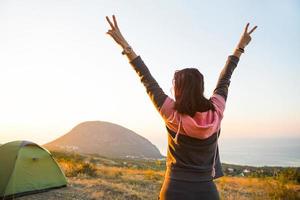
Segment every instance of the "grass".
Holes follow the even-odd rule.
[[[141,200],[156,200],[164,179],[165,167],[165,163],[161,161],[132,160],[128,159],[115,159],[107,158],[95,155],[91,156],[82,156],[74,154],[67,154],[54,152],[54,157],[58,162],[68,179],[68,187],[58,190],[54,190],[44,193],[22,197],[23,200],[56,199],[80,199],[84,200],[99,199],[116,200],[120,199]],[[217,186],[222,200],[254,200],[258,199],[287,200],[293,200],[300,199],[300,186],[297,182],[290,180],[295,174],[288,170],[287,172],[281,173],[276,177],[239,177],[225,176],[215,180]]]
[[[280,200],[278,199],[287,200],[293,200],[300,199],[300,186],[292,183],[283,183],[273,178],[260,178],[238,177],[226,177],[226,176],[216,180],[217,187],[220,192],[222,199],[252,199],[254,200],[265,199]]]

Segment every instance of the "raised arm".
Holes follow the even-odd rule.
[[[225,100],[226,102],[228,94],[228,90],[231,80],[231,76],[239,61],[239,57],[238,57],[234,55],[229,55],[231,56],[228,56],[226,63],[221,72],[215,89],[214,88],[214,93],[221,95]]]
[[[140,78],[141,81],[145,87],[148,95],[155,106],[155,108],[159,111],[164,102],[167,97],[167,96],[160,87],[156,80],[154,78],[151,74],[149,70],[139,55],[138,57],[137,55],[132,48],[124,38],[121,33],[116,20],[115,16],[113,14],[113,18],[114,24],[110,21],[108,17],[106,17],[106,18],[112,29],[107,32],[123,49],[123,50],[122,54],[126,55],[129,61],[129,62],[136,72]]]
[[[225,100],[226,102],[228,94],[228,90],[231,80],[231,76],[239,61],[241,54],[244,53],[244,50],[251,40],[250,34],[258,27],[256,26],[253,28],[248,32],[249,23],[247,23],[240,39],[232,55],[228,56],[226,63],[221,72],[218,80],[217,85],[214,91],[214,93],[221,95]]]

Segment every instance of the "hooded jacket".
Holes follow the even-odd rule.
[[[138,56],[129,62],[139,76],[146,89],[146,91],[155,107],[164,120],[168,134],[168,146],[166,164],[167,169],[166,170],[165,177],[179,180],[192,181],[209,181],[224,176],[221,165],[218,144],[218,139],[221,129],[221,122],[225,108],[231,76],[238,63],[239,58],[233,55],[229,55],[226,63],[222,70],[218,80],[217,85],[212,95],[209,99],[215,107],[215,111],[211,110],[204,112],[197,112],[193,117],[183,114],[177,112],[174,108],[175,101],[165,94],[151,74],[149,70],[143,61],[140,56]]]

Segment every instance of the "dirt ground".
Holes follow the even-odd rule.
[[[73,178],[68,178],[68,186],[62,188],[50,190],[46,192],[39,193],[25,196],[17,198],[19,200],[91,200],[95,199],[112,200],[132,200],[153,199],[157,199],[155,194],[150,195],[148,194],[142,194],[136,191],[132,186],[128,185],[124,185],[124,183],[112,183],[105,180],[97,179]]]
[[[68,186],[63,188],[50,190],[50,191],[16,198],[19,200],[91,200],[95,199],[112,200],[157,200],[162,181],[157,181],[149,180],[139,181],[136,176],[131,180],[124,181],[124,179],[106,179],[82,177],[73,177],[68,179]],[[216,182],[222,200],[241,200],[272,199],[277,200],[300,199],[300,185],[292,185],[288,187],[281,188],[281,186],[276,185],[274,181],[266,181],[255,178],[247,178],[225,177],[220,179]],[[290,191],[286,189],[290,187]]]

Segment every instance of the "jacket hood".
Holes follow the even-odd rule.
[[[200,139],[204,139],[209,137],[219,130],[225,107],[225,99],[221,95],[215,94],[211,98],[211,100],[216,109],[215,111],[211,110],[204,112],[198,112],[192,117],[188,115],[179,113],[174,108],[175,102],[172,98],[168,97],[166,99],[160,110],[160,114],[162,115],[164,120],[167,127],[176,133],[177,133]]]

